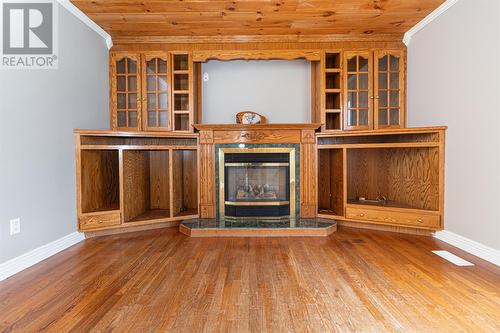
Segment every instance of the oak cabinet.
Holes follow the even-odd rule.
[[[405,121],[405,74],[404,52],[400,50],[378,50],[374,52],[374,71],[375,75],[374,86],[375,95],[374,112],[374,124],[375,128],[389,128],[387,127],[397,128],[404,127]]]
[[[143,129],[147,131],[164,130],[171,130],[170,100],[169,67],[168,53],[164,52],[158,52],[156,53],[147,53],[142,55],[142,72],[143,88],[142,92],[143,114]]]
[[[139,53],[113,53],[110,57],[110,80],[111,94],[110,98],[111,122],[111,127],[116,130],[139,130],[141,127],[141,90],[140,67],[141,57]]]
[[[367,129],[373,128],[373,82],[372,59],[372,53],[368,51],[353,51],[349,52],[345,52],[344,69],[344,89],[345,93],[344,102],[344,129],[348,130]]]
[[[400,128],[405,127],[405,54],[403,50],[376,50],[372,51],[365,51],[345,52],[344,63],[344,88],[345,92],[344,105],[345,114],[344,129],[349,130],[360,130],[390,128]]]
[[[369,50],[326,50],[323,54],[320,69],[317,74],[321,78],[320,109],[320,117],[312,117],[321,121],[323,132],[345,130],[367,130],[387,128],[404,128],[406,119],[405,106],[405,84],[406,52],[401,49],[390,50],[380,49],[373,49]]]
[[[193,133],[156,133],[138,132],[122,133],[110,131],[75,130],[76,143],[77,197],[78,227],[80,231],[90,232],[98,230],[135,227],[150,224],[168,223],[173,226],[181,220],[198,217],[199,178],[198,173],[198,135]]]
[[[319,217],[346,221],[420,229],[434,230],[443,229],[444,197],[444,159],[445,127],[390,129],[379,131],[368,130],[349,133],[317,133],[317,189],[318,193],[317,212]]]
[[[112,130],[131,131],[166,131],[193,132],[192,125],[194,121],[193,108],[193,67],[190,54],[183,52],[174,52],[153,51],[140,53],[130,52],[110,52],[110,78],[111,96],[110,100],[111,126]]]

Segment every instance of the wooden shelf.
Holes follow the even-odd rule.
[[[117,132],[76,130],[78,183],[77,182],[79,230],[87,232],[91,231],[125,228],[136,226],[179,221],[185,218],[198,217],[198,134],[127,132],[121,137]],[[115,150],[107,149],[109,144],[122,143],[114,146]]]
[[[126,222],[128,223],[141,222],[143,221],[168,219],[171,217],[170,210],[168,209],[150,209],[141,214],[140,214],[133,218]]]
[[[79,153],[79,168],[78,177],[80,189],[79,208],[80,214],[110,211],[120,209],[119,180],[119,155],[118,151],[112,150],[102,150],[94,151],[84,150]]]

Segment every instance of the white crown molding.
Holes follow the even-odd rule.
[[[75,244],[85,239],[84,233],[75,232],[35,249],[10,260],[0,264],[0,281],[1,281],[23,270],[30,267],[55,254],[70,247]]]
[[[454,233],[449,231],[439,231],[434,234],[434,237],[440,240],[458,248],[478,257],[494,264],[500,267],[500,251],[487,246],[477,242]]]
[[[412,36],[445,12],[460,0],[447,0],[418,23],[404,34],[403,43],[407,46],[409,46]]]
[[[63,6],[67,10],[79,19],[85,24],[97,33],[102,37],[103,37],[109,50],[113,45],[111,36],[104,30],[93,21],[84,13],[68,0],[57,0],[57,2]]]

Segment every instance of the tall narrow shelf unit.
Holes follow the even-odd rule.
[[[321,109],[322,111],[322,117],[321,121],[323,125],[321,130],[341,130],[343,117],[342,112],[342,61],[342,52],[338,51],[326,51],[322,60],[322,97]]]
[[[198,135],[194,134],[97,131],[76,130],[75,134],[77,145],[77,166],[78,210],[79,230],[87,232],[112,228],[124,228],[149,224],[175,222],[188,218],[198,217]]]

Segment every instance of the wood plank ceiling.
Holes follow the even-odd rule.
[[[75,5],[111,35],[113,39],[130,40],[139,40],[143,38],[153,38],[176,41],[195,36],[204,36],[208,39],[235,38],[260,38],[264,40],[271,40],[280,36],[284,38],[306,39],[316,36],[338,36],[338,38],[360,39],[381,36],[400,38],[412,27],[445,1],[443,0],[234,0],[230,1],[210,0],[169,0],[157,1],[107,0],[71,0]]]

